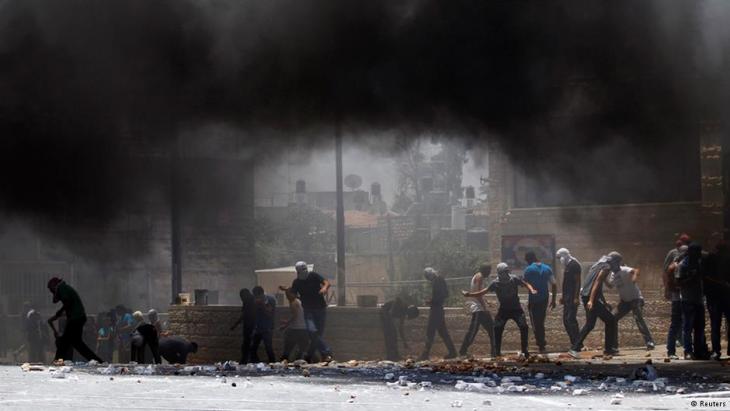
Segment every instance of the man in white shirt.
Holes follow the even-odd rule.
[[[284,351],[281,360],[296,360],[306,353],[310,342],[309,335],[304,317],[304,313],[301,302],[293,292],[286,290],[286,297],[289,303],[291,317],[281,322],[280,330],[284,330]],[[298,351],[293,357],[290,357],[291,352],[296,347]]]
[[[621,266],[619,271],[611,274],[609,278],[609,284],[617,289],[620,299],[615,316],[617,322],[627,314],[632,312],[638,328],[644,338],[647,350],[653,350],[655,345],[649,329],[643,317],[643,312],[644,300],[640,291],[636,283],[639,273],[638,269],[626,266]]]
[[[473,342],[480,326],[486,330],[490,339],[491,356],[495,357],[494,334],[494,322],[491,314],[487,309],[483,295],[472,297],[466,297],[465,302],[466,310],[471,316],[471,322],[460,349],[460,356],[467,356],[467,352],[469,347]],[[474,293],[486,288],[486,283],[491,271],[491,266],[488,264],[481,264],[479,272],[475,273],[471,279],[470,292]]]

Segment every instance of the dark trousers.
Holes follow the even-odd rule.
[[[618,305],[615,317],[617,322],[630,312],[632,312],[637,326],[644,339],[646,345],[654,343],[649,329],[643,317],[644,300],[640,298],[629,302],[621,301]]]
[[[586,310],[586,321],[580,332],[578,339],[573,345],[572,349],[579,352],[582,347],[584,340],[594,328],[598,319],[604,322],[605,329],[604,348],[604,352],[618,351],[617,328],[617,322],[615,317],[609,310],[604,301],[596,299],[591,310],[586,307],[588,301],[588,297],[583,297],[582,301]]]
[[[703,304],[690,302],[686,301],[682,301],[683,327],[683,342],[685,354],[690,353],[697,355],[701,355],[706,354],[706,342],[704,336],[705,321],[704,308]]]
[[[580,329],[578,324],[577,317],[578,305],[572,300],[568,301],[564,300],[563,313],[563,323],[572,347],[579,338],[580,333]]]
[[[520,332],[521,350],[526,356],[528,353],[528,324],[523,310],[521,308],[514,310],[505,310],[499,309],[495,317],[494,324],[495,344],[495,356],[501,356],[501,345],[503,333],[508,320],[513,320],[517,325]]]
[[[456,350],[446,326],[444,308],[436,306],[438,307],[430,307],[428,322],[426,333],[426,342],[423,353],[421,357],[428,357],[430,353],[434,340],[437,331],[447,348],[449,357],[456,357]]]
[[[284,337],[284,350],[282,356],[282,360],[298,360],[307,350],[310,342],[309,339],[309,332],[305,329],[291,329],[287,328],[285,332]],[[292,350],[296,348],[297,350],[296,355],[291,356]]]
[[[545,301],[529,302],[528,307],[532,324],[533,331],[535,336],[536,342],[540,351],[544,350],[546,345],[545,332],[545,323],[547,312],[548,300]]]
[[[711,337],[712,351],[720,356],[721,352],[721,343],[722,321],[723,317],[725,318],[728,325],[727,330],[727,337],[730,342],[730,304],[722,299],[722,297],[718,298],[707,297],[707,305],[710,319],[711,331]],[[730,356],[730,345],[727,351]]]
[[[156,334],[153,336],[149,336],[138,338],[133,337],[131,348],[131,361],[135,361],[139,364],[146,364],[145,353],[146,348],[148,345],[152,353],[153,359],[155,364],[160,364],[162,363],[159,351],[159,342]]]
[[[384,342],[386,354],[386,359],[392,361],[399,361],[400,357],[398,349],[397,338],[397,331],[393,319],[390,315],[381,312],[380,317],[384,338]]]
[[[676,344],[677,340],[682,340],[683,315],[682,314],[682,305],[681,301],[671,301],[671,316],[667,339],[667,355],[676,355]]]
[[[35,363],[45,363],[44,341],[36,339],[34,340],[28,341],[27,349],[28,357],[28,362]]]
[[[304,312],[305,320],[310,336],[310,344],[307,355],[308,359],[311,359],[314,355],[317,350],[322,357],[331,355],[331,350],[323,339],[326,322],[326,308],[306,309],[305,307]]]
[[[469,348],[473,342],[480,326],[487,332],[490,340],[491,355],[495,357],[494,328],[494,322],[491,315],[488,311],[479,311],[471,314],[471,320],[469,328],[464,337],[460,350],[460,355],[466,355]]]
[[[253,335],[253,339],[251,349],[251,354],[253,362],[257,363],[261,361],[259,361],[258,352],[258,348],[261,342],[263,341],[269,364],[270,363],[276,362],[275,354],[274,354],[272,341],[273,335],[273,330],[256,330]]]
[[[242,364],[246,364],[249,362],[250,358],[253,330],[253,326],[248,326],[244,324],[243,328],[243,332],[241,350],[241,357],[239,363]]]
[[[57,351],[54,360],[63,359],[71,359],[70,353],[73,348],[88,361],[93,359],[101,363],[105,361],[96,355],[83,341],[83,327],[86,321],[86,317],[81,319],[68,320],[62,335],[57,339]]]

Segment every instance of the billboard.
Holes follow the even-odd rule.
[[[553,267],[555,266],[554,255],[555,257],[555,237],[552,235],[510,235],[508,236],[502,236],[502,261],[507,263],[514,270],[523,270],[527,265],[524,259],[525,254],[529,251],[533,251],[541,262],[549,264]]]

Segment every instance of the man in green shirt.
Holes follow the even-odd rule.
[[[62,307],[57,311],[55,315],[48,319],[48,323],[52,329],[57,342],[57,350],[54,360],[65,359],[70,359],[69,355],[74,349],[89,361],[93,359],[101,363],[105,361],[99,357],[84,343],[82,338],[84,325],[87,319],[84,307],[77,291],[67,284],[60,278],[54,277],[49,280],[47,287],[52,294],[54,303],[62,302]],[[59,334],[53,323],[65,313],[66,317],[66,325],[61,336]]]

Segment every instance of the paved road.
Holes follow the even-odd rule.
[[[18,366],[2,366],[0,370],[0,409],[25,410],[52,409],[56,410],[93,409],[196,410],[342,410],[442,410],[446,409],[481,410],[531,409],[550,410],[581,409],[609,409],[613,410],[642,409],[680,410],[693,409],[730,409],[730,407],[692,407],[692,401],[717,401],[730,405],[730,392],[698,393],[688,395],[648,394],[626,393],[619,404],[610,404],[616,394],[597,392],[582,396],[567,394],[487,394],[440,388],[424,390],[410,389],[406,387],[388,387],[385,383],[304,378],[299,376],[230,377],[224,378],[196,376],[116,376],[94,375],[73,371],[60,378],[53,378],[50,372],[23,372]]]

